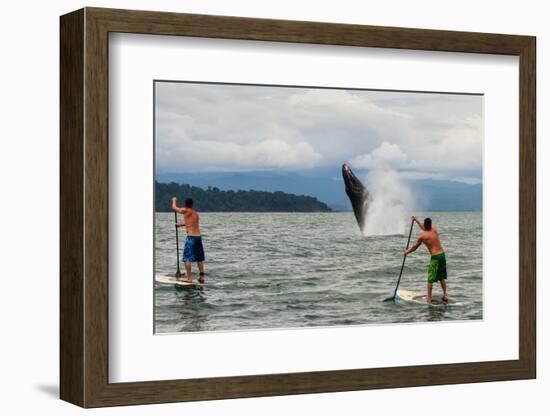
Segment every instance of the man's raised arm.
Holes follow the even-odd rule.
[[[425,230],[424,225],[415,217],[417,216],[413,216],[411,217],[413,221],[415,221],[418,226],[423,230]]]
[[[172,210],[179,213],[183,213],[186,212],[187,209],[185,208],[178,208],[176,204],[177,199],[176,197],[172,197]]]

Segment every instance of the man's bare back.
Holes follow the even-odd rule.
[[[199,225],[199,215],[196,211],[191,208],[179,208],[179,212],[183,213],[187,235],[192,236],[201,236]]]
[[[428,250],[431,255],[436,255],[444,252],[443,248],[440,241],[439,236],[437,229],[434,227],[430,230],[424,230],[422,234],[419,236],[419,240],[426,246]]]
[[[439,236],[437,229],[435,227],[431,227],[431,221],[430,224],[430,229],[426,229],[422,223],[420,223],[416,217],[412,215],[412,220],[416,222],[423,231],[419,237],[416,243],[409,249],[405,250],[406,254],[413,253],[422,243],[426,246],[429,252],[432,256],[443,253],[444,252]]]

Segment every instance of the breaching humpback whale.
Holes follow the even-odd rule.
[[[345,185],[345,191],[351,202],[356,219],[360,229],[363,230],[363,228],[367,212],[369,195],[365,187],[353,172],[350,166],[346,164],[343,164],[342,169],[342,173]]]

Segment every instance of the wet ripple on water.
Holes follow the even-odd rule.
[[[393,290],[399,272],[406,235],[367,237],[360,236],[352,213],[313,213],[309,214],[261,213],[201,213],[201,225],[206,254],[207,284],[201,291],[187,289],[181,290],[159,285],[155,287],[155,332],[209,331],[317,326],[329,326],[482,319],[482,300],[481,213],[429,213],[439,230],[448,258],[449,287],[451,295],[460,302],[460,306],[430,307],[380,302]],[[155,273],[173,274],[175,267],[175,248],[173,215],[157,212],[155,226]],[[428,255],[421,247],[418,252],[408,257],[401,285],[403,289],[425,292]]]

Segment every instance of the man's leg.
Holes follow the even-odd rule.
[[[186,261],[185,264],[185,266],[187,277],[186,281],[190,283],[192,282],[192,278],[191,263],[190,261]]]
[[[443,280],[440,280],[441,287],[443,292],[443,296],[442,299],[444,302],[448,301],[448,299],[447,288],[445,279],[441,279]]]
[[[199,283],[205,283],[204,261],[198,261],[197,263],[199,270]]]
[[[432,291],[433,285],[432,283],[428,283],[427,288],[427,301],[428,303],[432,303]]]

